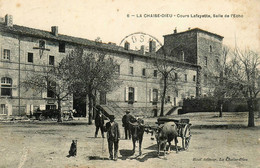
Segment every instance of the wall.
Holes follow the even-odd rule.
[[[196,32],[192,31],[188,31],[186,32],[168,35],[164,36],[164,44],[165,50],[167,54],[180,59],[179,57],[180,53],[180,51],[183,51],[184,53],[184,61],[194,64],[198,63],[197,62],[197,37]]]
[[[31,89],[28,91],[21,87],[20,98],[19,97],[18,91],[19,79],[19,64],[20,66],[20,81],[22,81],[29,75],[38,71],[43,71],[44,67],[48,66],[49,62],[49,55],[55,56],[55,65],[70,51],[77,45],[75,44],[66,43],[66,53],[60,53],[58,50],[59,45],[58,41],[46,40],[46,48],[50,49],[50,51],[45,50],[41,58],[37,49],[33,49],[33,47],[38,47],[40,39],[32,37],[23,36],[19,36],[1,32],[0,46],[1,48],[1,58],[3,54],[3,48],[11,49],[11,60],[6,62],[1,59],[0,63],[0,77],[11,77],[13,80],[13,97],[1,97],[0,104],[12,104],[12,112],[8,115],[22,115],[28,113],[28,110],[32,104],[35,111],[40,105],[53,104],[57,103],[51,99],[47,99],[43,96],[47,93],[39,93]],[[136,113],[141,114],[150,115],[155,105],[151,102],[151,89],[158,89],[159,97],[163,87],[159,71],[157,79],[153,77],[153,71],[157,68],[153,66],[153,60],[149,58],[138,55],[134,55],[129,53],[119,53],[110,51],[108,55],[112,56],[117,60],[120,65],[120,76],[119,80],[123,81],[122,85],[121,85],[112,92],[107,94],[107,100],[114,101],[121,109],[133,109]],[[196,69],[189,67],[184,67],[178,74],[180,79],[177,83],[177,88],[168,90],[166,97],[170,95],[170,102],[166,102],[165,109],[169,109],[174,106],[182,105],[182,99],[196,95],[196,79],[194,82],[192,77],[197,75]],[[181,39],[181,48],[176,48],[183,50],[187,49],[188,51],[184,58],[189,62],[194,62],[196,53],[196,40],[194,32],[186,34],[181,34],[179,38]],[[129,104],[126,100],[126,87],[134,87],[136,91],[136,100],[133,104]],[[178,43],[172,39],[166,38],[165,42],[169,49]],[[27,58],[28,52],[34,53],[34,63],[28,63]],[[63,104],[63,110],[68,110],[72,104],[71,99]],[[129,71],[130,66],[134,67],[134,74],[130,76]],[[142,76],[142,68],[146,68],[146,77]],[[134,57],[134,64],[129,61],[130,55]],[[184,74],[187,74],[187,81],[184,81]],[[91,48],[86,50],[85,52],[92,52]],[[160,106],[160,102],[157,103],[158,109]],[[175,89],[178,91],[178,95],[176,95]],[[20,101],[20,113],[19,110],[19,99]],[[19,62],[19,55],[20,57],[20,65]]]
[[[197,60],[197,64],[201,66],[202,67],[201,76],[201,84],[203,85],[201,93],[203,97],[205,95],[210,95],[208,94],[214,91],[212,89],[209,85],[208,79],[204,79],[208,77],[207,72],[209,70],[213,73],[217,71],[218,70],[217,68],[220,63],[221,59],[222,43],[222,39],[214,35],[211,35],[207,33],[203,32],[198,32],[197,35],[197,56],[198,56]],[[207,57],[207,66],[205,63],[205,57]],[[211,47],[211,51],[210,49]]]
[[[46,48],[50,49],[50,51],[45,50],[42,57],[40,59],[39,50],[32,48],[39,46],[39,39],[30,37],[19,36],[8,33],[1,32],[0,37],[0,46],[1,50],[0,57],[0,78],[5,77],[11,78],[13,83],[12,97],[5,97],[1,96],[0,104],[4,104],[8,105],[9,109],[13,110],[9,111],[8,115],[23,115],[28,114],[31,110],[35,110],[42,105],[50,104],[51,105],[57,105],[55,101],[44,99],[42,93],[31,89],[27,90],[21,86],[19,97],[19,68],[20,70],[20,80],[21,82],[27,78],[31,74],[37,72],[42,72],[44,67],[48,66],[49,62],[49,55],[55,56],[55,65],[67,54],[63,53],[59,53],[58,48],[58,42],[55,42],[46,40]],[[10,61],[3,60],[3,49],[10,49]],[[28,62],[27,58],[28,52],[33,53],[33,63]],[[70,104],[65,102],[63,110],[69,109],[68,105]],[[20,105],[20,111],[19,108],[19,103]]]

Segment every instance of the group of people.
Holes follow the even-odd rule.
[[[119,127],[117,122],[115,122],[115,117],[114,115],[110,115],[109,118],[109,122],[106,123],[104,127],[104,122],[105,116],[102,114],[101,109],[98,109],[96,114],[95,121],[96,130],[95,133],[95,138],[97,137],[99,129],[101,130],[101,134],[103,139],[104,137],[104,132],[107,132],[107,137],[109,153],[109,159],[112,160],[114,159],[116,161],[118,157],[118,147],[120,136],[120,132]],[[122,121],[125,132],[125,139],[131,138],[129,123],[130,120],[133,116],[130,115],[130,111],[128,110],[127,110],[125,115],[123,116]],[[114,154],[113,151],[113,147],[114,149]]]

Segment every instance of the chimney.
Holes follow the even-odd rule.
[[[130,48],[130,43],[126,41],[124,45],[124,49],[127,50],[131,49]]]
[[[177,28],[175,26],[174,33],[175,35],[177,32]]]
[[[52,34],[56,36],[58,36],[58,26],[52,26],[51,29]]]
[[[140,50],[141,54],[145,54],[145,46],[143,45],[141,45]]]
[[[149,41],[149,51],[150,53],[154,53],[156,50],[156,42],[154,41]]]
[[[108,44],[116,46],[116,43],[110,42],[108,42]]]
[[[13,27],[13,16],[8,14],[6,15],[5,16],[5,22],[6,26],[11,27]]]

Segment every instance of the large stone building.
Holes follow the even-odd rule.
[[[119,70],[120,75],[119,80],[124,81],[117,89],[110,93],[104,94],[100,94],[98,102],[106,109],[120,113],[126,109],[131,109],[139,115],[152,115],[151,111],[155,107],[160,107],[160,95],[162,88],[162,81],[157,68],[154,64],[155,59],[164,55],[175,57],[169,60],[173,67],[178,65],[182,69],[179,75],[176,71],[175,76],[179,78],[174,89],[168,91],[166,96],[165,107],[166,113],[171,110],[180,106],[183,98],[199,96],[203,94],[207,94],[206,85],[200,81],[207,76],[203,74],[203,69],[211,62],[218,64],[219,60],[223,37],[197,28],[178,33],[176,31],[172,34],[164,36],[164,46],[160,49],[155,53],[151,45],[149,52],[130,50],[128,45],[121,47],[111,43],[105,44],[105,43],[59,34],[56,26],[51,27],[51,32],[15,25],[13,23],[13,19],[11,15],[6,15],[5,18],[0,18],[0,77],[1,81],[0,100],[0,115],[27,115],[39,108],[46,109],[56,108],[57,102],[49,95],[47,90],[40,93],[32,89],[27,90],[19,84],[29,75],[33,73],[43,71],[45,67],[58,65],[56,64],[72,50],[79,45],[84,45],[86,52],[94,52],[98,50],[106,51],[107,55],[113,56],[120,65]],[[62,110],[65,111],[74,108],[79,111],[79,115],[86,116],[86,104],[73,98],[62,103]],[[162,48],[164,49],[162,54]]]

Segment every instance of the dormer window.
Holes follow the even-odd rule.
[[[43,40],[39,40],[39,48],[45,48],[45,41]]]

